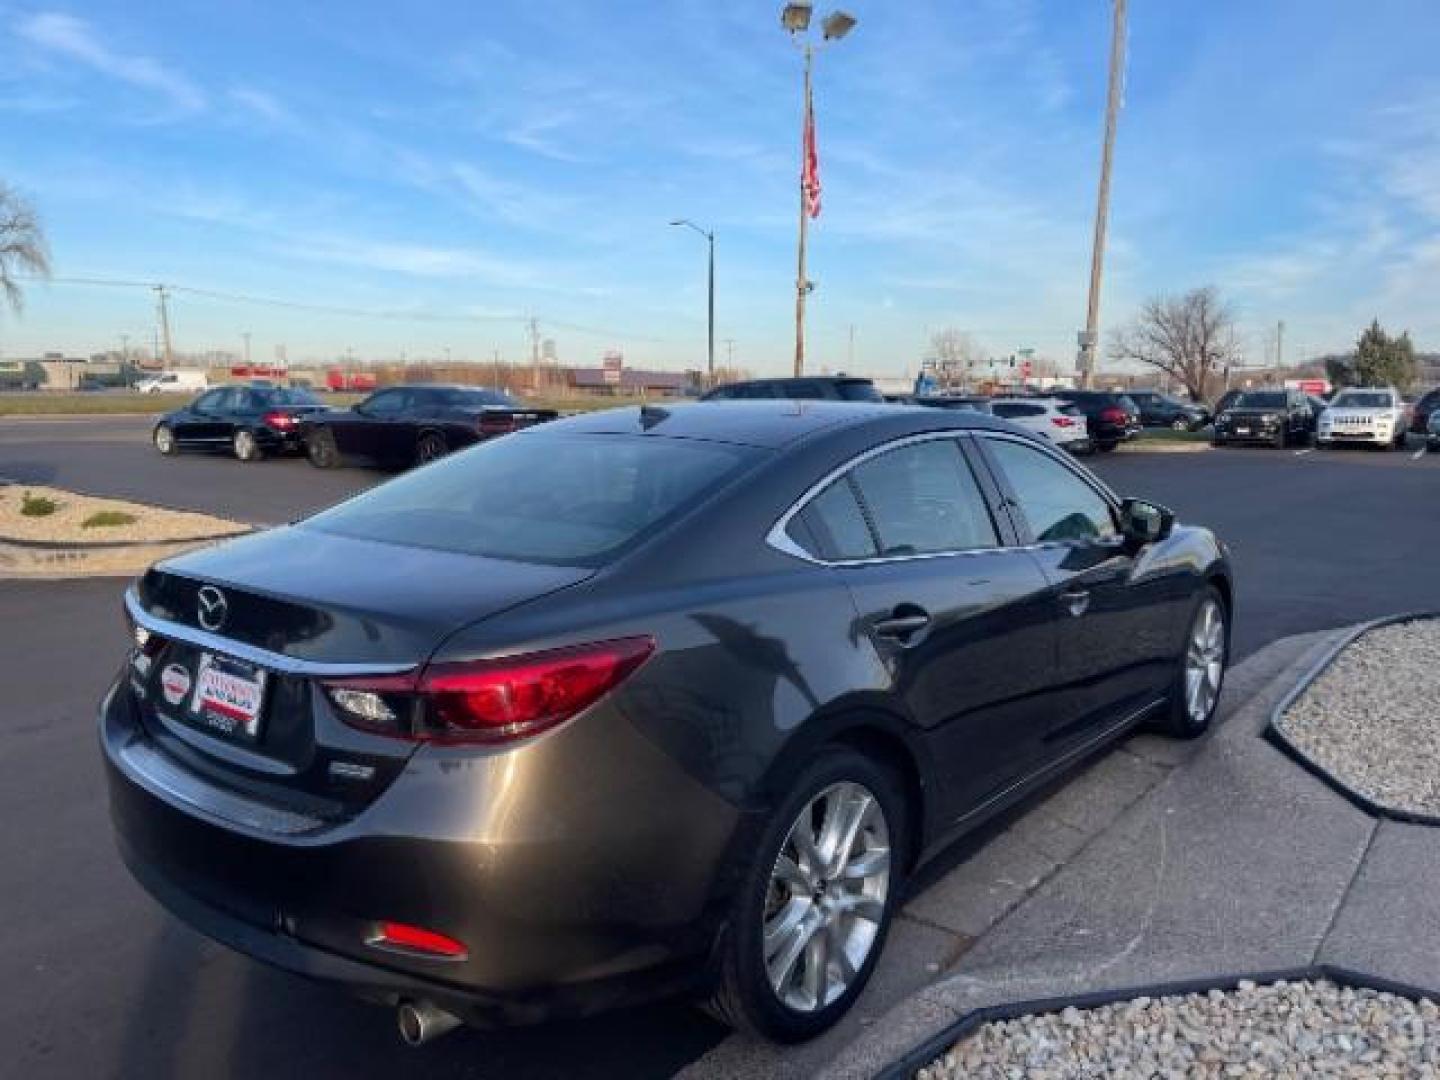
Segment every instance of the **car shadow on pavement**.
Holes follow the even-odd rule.
[[[385,1076],[545,1078],[668,1077],[725,1037],[724,1029],[684,1003],[663,1003],[582,1020],[490,1031],[462,1028],[416,1050],[399,1040],[393,1010],[356,1000],[330,987],[269,968],[210,943],[170,920],[155,937],[143,988],[126,1005],[131,1017],[116,1075],[157,1080],[203,1075],[212,1079],[304,1076],[308,1080]]]

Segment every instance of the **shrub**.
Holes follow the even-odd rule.
[[[114,527],[134,524],[137,519],[134,515],[121,511],[108,510],[96,512],[85,519],[82,523],[82,528],[91,528]]]
[[[58,501],[42,496],[36,496],[27,491],[22,495],[21,508],[21,514],[28,517],[45,517],[55,513],[59,506]]]

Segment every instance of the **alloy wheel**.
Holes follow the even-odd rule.
[[[238,431],[234,437],[234,453],[239,460],[249,462],[255,458],[257,446],[254,435],[247,431]]]
[[[154,432],[154,440],[156,447],[160,453],[168,455],[174,451],[175,444],[173,432],[167,427],[161,426]]]
[[[1187,715],[1194,725],[1203,726],[1214,709],[1223,675],[1226,649],[1224,616],[1217,601],[1212,597],[1205,600],[1193,623],[1186,656],[1185,686]]]
[[[429,463],[443,456],[446,452],[446,446],[442,438],[434,434],[427,434],[421,438],[418,444],[416,455],[417,461],[421,464]]]
[[[844,781],[823,789],[803,808],[791,826],[771,872],[763,920],[763,959],[772,990],[783,1005],[800,1012],[815,1012],[841,998],[863,967],[880,933],[891,879],[891,851],[889,827],[876,795],[859,783]]]

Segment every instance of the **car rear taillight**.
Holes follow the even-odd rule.
[[[655,643],[651,637],[633,637],[500,659],[430,665],[417,678],[386,676],[326,681],[327,691],[346,722],[360,729],[417,740],[451,744],[504,742],[533,735],[570,720],[620,684],[653,654]]]
[[[478,431],[483,436],[493,436],[514,432],[517,428],[517,422],[514,416],[510,414],[500,414],[482,413],[478,419]]]
[[[1076,422],[1073,418],[1065,416],[1055,416],[1051,418],[1052,425],[1062,428],[1069,428],[1075,426]]]
[[[1123,408],[1116,406],[1103,408],[1099,414],[1099,418],[1104,422],[1116,424],[1125,424],[1128,418],[1127,414]]]
[[[373,947],[439,959],[464,960],[469,952],[463,943],[440,933],[400,922],[386,921],[379,923],[374,933],[367,941]]]
[[[288,413],[277,411],[266,412],[262,417],[262,423],[272,428],[284,431],[294,428],[298,421],[296,417]]]

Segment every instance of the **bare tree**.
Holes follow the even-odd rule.
[[[23,308],[23,293],[17,277],[23,273],[48,278],[50,271],[49,253],[42,226],[32,206],[14,190],[0,182],[0,287],[12,311],[17,313]]]
[[[1112,359],[1144,363],[1180,381],[1192,399],[1198,401],[1205,398],[1212,375],[1239,357],[1233,314],[1213,285],[1192,290],[1180,296],[1158,296],[1147,301],[1133,321],[1113,334],[1109,352]]]
[[[968,383],[972,369],[984,363],[985,355],[983,348],[968,332],[955,328],[944,328],[932,335],[930,350],[945,385],[956,382]]]

